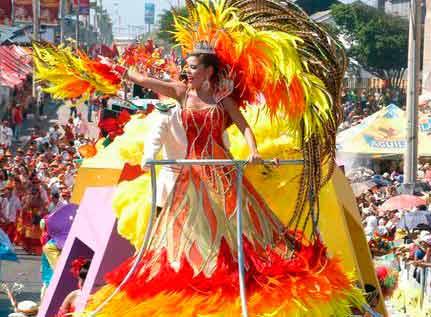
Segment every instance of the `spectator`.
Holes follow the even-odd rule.
[[[367,237],[371,238],[374,234],[377,228],[378,224],[378,220],[376,216],[372,215],[369,215],[365,220],[366,226],[364,230]]]
[[[14,133],[14,137],[17,141],[19,139],[23,122],[23,115],[21,107],[19,104],[16,104],[14,108],[12,110],[11,116]]]
[[[89,102],[88,101],[87,118],[87,122],[93,122],[92,119],[93,107],[95,107],[96,98],[95,100],[95,98],[91,98]]]
[[[350,123],[356,122],[360,121],[363,117],[363,112],[360,104],[356,104],[356,105],[353,111],[351,111],[347,118]]]
[[[386,222],[384,218],[380,218],[378,221],[378,225],[376,231],[379,236],[383,237],[388,235],[388,231],[386,227]]]
[[[65,133],[64,137],[66,142],[72,146],[75,138],[74,129],[74,122],[73,117],[70,117],[68,120],[67,124],[63,126]]]
[[[11,146],[13,138],[13,130],[10,128],[9,123],[7,120],[3,120],[1,125],[0,126],[0,145],[4,147],[8,148]]]
[[[14,187],[12,183],[10,183],[4,187],[1,192],[2,196],[0,206],[0,226],[5,232],[9,237],[12,242],[15,238],[16,228],[17,216],[22,206],[20,201],[14,191]]]
[[[68,104],[70,108],[70,117],[75,118],[77,115],[77,100],[76,98],[72,98],[71,100],[66,102],[66,104]]]

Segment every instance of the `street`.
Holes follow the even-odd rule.
[[[30,300],[38,302],[40,297],[41,282],[40,271],[40,257],[28,255],[22,250],[18,248],[17,253],[19,259],[19,263],[4,261],[1,262],[0,275],[2,282],[12,284],[15,282],[23,284],[24,286],[22,293],[16,296],[17,301]],[[12,312],[10,302],[5,294],[0,294],[0,317],[6,317]]]

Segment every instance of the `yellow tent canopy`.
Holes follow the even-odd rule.
[[[405,111],[392,104],[384,108],[372,115],[366,118],[358,125],[341,132],[337,136],[337,153],[343,156],[348,155],[355,155],[379,158],[404,154],[407,145],[406,138],[406,128],[407,120]],[[431,130],[431,119],[421,113],[419,123],[419,140],[418,151],[420,156],[431,156],[431,135],[427,135]]]

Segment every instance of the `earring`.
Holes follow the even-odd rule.
[[[209,90],[210,88],[210,83],[208,79],[207,79],[203,82],[202,87],[204,90]]]

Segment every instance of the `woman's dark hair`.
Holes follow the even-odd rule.
[[[185,73],[181,73],[179,77],[179,80],[182,81],[187,81],[187,74]]]
[[[1,169],[2,179],[3,180],[8,180],[8,174],[6,170],[7,169]]]
[[[86,263],[83,264],[79,271],[79,278],[85,281],[86,277],[88,273],[91,262],[90,260],[87,260]]]
[[[213,67],[213,74],[211,78],[210,79],[213,83],[217,81],[218,74],[220,66],[220,62],[216,54],[209,54],[199,53],[193,54],[193,53],[189,55],[198,58],[199,62],[207,68],[208,67]]]

